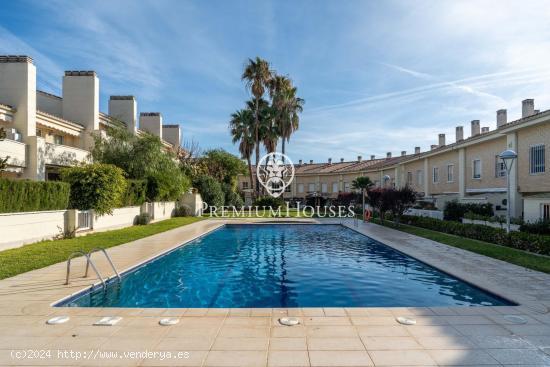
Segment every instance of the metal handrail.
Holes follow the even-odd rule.
[[[88,275],[88,271],[90,263],[91,263],[93,267],[93,263],[91,261],[91,256],[93,253],[101,251],[105,256],[110,264],[117,277],[120,282],[121,278],[111,258],[108,254],[105,249],[101,248],[94,248],[88,252],[87,256],[88,260],[86,266],[85,277],[89,276]]]
[[[67,265],[66,280],[65,285],[69,284],[70,275],[70,271],[71,261],[74,257],[78,256],[82,256],[86,257],[87,261],[87,267],[88,269],[88,264],[91,264],[94,271],[100,280],[104,289],[106,286],[105,282],[97,269],[95,265],[91,260],[88,254],[87,254],[83,251],[78,251],[73,253],[68,257],[67,261]],[[87,270],[86,273],[85,278],[87,275]]]

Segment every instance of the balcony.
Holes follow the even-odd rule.
[[[69,146],[49,143],[44,143],[44,159],[46,164],[60,166],[71,166],[75,165],[80,162],[89,162],[89,157],[88,159],[89,152],[85,150]]]
[[[22,167],[26,167],[26,153],[25,144],[14,140],[6,139],[2,139],[0,142],[0,158],[4,158],[9,156],[7,163],[11,166]]]

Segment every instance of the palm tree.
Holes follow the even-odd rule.
[[[281,127],[282,149],[282,153],[285,154],[285,141],[288,142],[291,136],[299,127],[299,113],[303,112],[304,99],[297,97],[296,93],[298,88],[294,87],[286,91],[285,96],[285,117],[282,121]]]
[[[233,143],[239,142],[239,151],[242,157],[247,160],[249,173],[250,187],[253,191],[255,187],[252,173],[251,156],[255,146],[254,131],[254,120],[253,111],[249,109],[241,109],[231,115],[230,128]]]
[[[258,165],[260,157],[259,158],[260,150],[260,135],[259,106],[259,102],[263,95],[272,77],[273,73],[268,62],[258,57],[255,59],[249,59],[241,77],[242,80],[246,82],[246,84],[254,98],[254,131],[255,145],[256,165]],[[256,194],[259,194],[259,185],[258,178],[256,178]]]
[[[362,201],[362,211],[364,210],[365,204],[365,193],[367,189],[373,185],[373,184],[369,177],[367,176],[361,176],[352,181],[352,188],[356,190],[360,190],[361,191]],[[363,217],[363,221],[365,221],[364,217],[364,213],[362,213]]]
[[[302,112],[303,108],[304,100],[296,96],[297,89],[292,85],[292,81],[286,76],[275,75],[271,80],[269,86],[269,90],[272,101],[272,106],[274,110],[274,116],[275,122],[279,130],[279,134],[282,139],[282,153],[285,154],[285,142],[288,142],[292,133],[298,129],[299,125],[299,118],[298,113]]]

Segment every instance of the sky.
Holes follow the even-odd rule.
[[[390,151],[394,156],[405,150],[411,153],[417,145],[424,151],[437,142],[437,134],[446,133],[448,143],[454,141],[454,127],[462,124],[467,137],[472,119],[481,119],[481,125],[495,129],[496,109],[507,108],[509,120],[520,118],[522,99],[535,98],[535,109],[550,110],[550,3],[546,0],[521,1],[489,0],[459,1],[366,1],[292,0],[252,1],[197,0],[193,1],[12,1],[3,3],[0,15],[0,54],[24,54],[32,57],[37,67],[38,89],[60,95],[63,70],[95,70],[100,78],[101,110],[106,112],[109,95],[135,95],[141,112],[162,112],[164,123],[181,124],[184,140],[196,140],[202,149],[221,148],[237,154],[228,131],[229,115],[242,107],[250,96],[240,78],[247,59],[258,56],[268,60],[276,71],[291,78],[305,102],[299,128],[287,146],[287,154],[294,160],[325,162],[328,158],[354,160],[358,155],[383,157]]]

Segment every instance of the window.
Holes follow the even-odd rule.
[[[481,160],[477,159],[473,161],[473,165],[472,167],[473,173],[472,175],[473,179],[480,179],[481,177]]]
[[[64,142],[63,136],[59,135],[54,135],[54,144],[61,145],[63,145],[63,140]]]
[[[333,182],[332,185],[332,191],[333,193],[337,193],[339,191],[338,186],[338,182]]]
[[[529,151],[530,173],[531,174],[545,173],[545,146],[542,144],[539,145],[531,146]]]
[[[328,191],[328,184],[326,183],[322,183],[321,186],[321,192],[323,193],[327,193]]]
[[[242,183],[242,189],[248,189],[249,184],[250,183],[245,181],[243,182]]]
[[[542,204],[542,215],[541,215],[543,220],[550,220],[550,204]]]
[[[291,186],[289,185],[285,187],[285,192],[291,192]]]
[[[412,172],[407,172],[407,185],[409,185],[409,186],[413,184],[413,176]]]
[[[506,175],[506,167],[503,161],[499,156],[500,155],[496,155],[495,158],[495,177],[499,178],[500,177],[505,177]]]
[[[299,185],[298,183],[298,191],[299,193],[303,193],[304,191],[304,184],[300,183]]]
[[[350,192],[350,184],[348,182],[344,182],[344,192]]]
[[[454,166],[453,164],[449,164],[448,166],[447,164],[447,182],[453,182],[454,180]]]
[[[315,183],[309,183],[308,186],[308,192],[314,192],[315,190]]]
[[[419,186],[423,186],[424,176],[423,170],[418,170],[416,171],[417,177],[417,182]]]
[[[439,171],[438,167],[433,167],[433,183],[438,183],[439,181]]]

